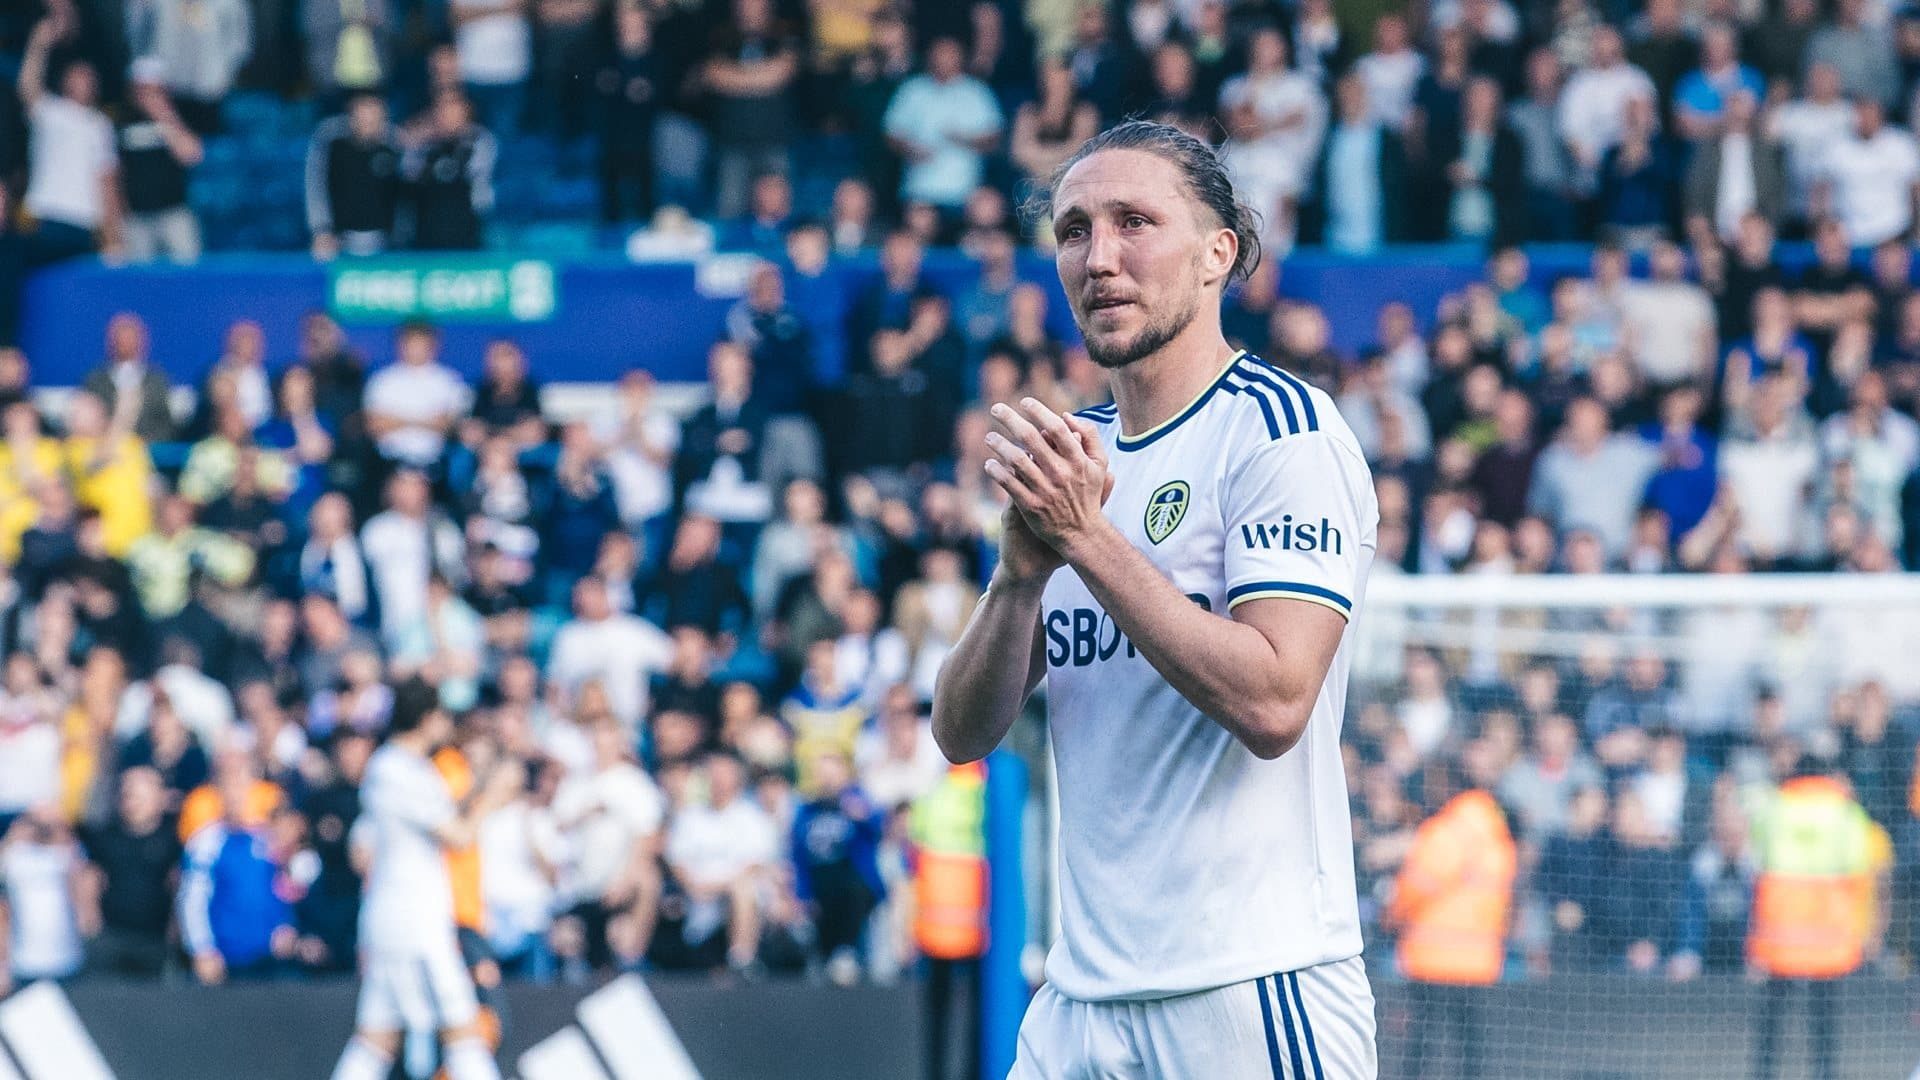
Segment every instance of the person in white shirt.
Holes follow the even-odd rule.
[[[763,889],[779,856],[779,841],[774,821],[745,792],[745,765],[731,753],[717,752],[707,757],[704,770],[708,791],[707,801],[691,803],[678,811],[669,828],[665,857],[670,874],[689,903],[683,932],[689,945],[699,945],[724,925],[728,934],[727,959],[730,967],[741,971],[755,966],[764,916]]]
[[[511,139],[520,129],[525,107],[527,81],[532,70],[532,37],[527,0],[448,0],[448,17],[453,26],[460,78],[482,124],[498,139]]]
[[[1621,297],[1622,322],[1631,357],[1642,376],[1656,385],[1672,386],[1708,376],[1717,353],[1717,325],[1712,299],[1702,287],[1686,278],[1687,260],[1684,250],[1669,242],[1656,243],[1650,254],[1650,279],[1625,282]]]
[[[1219,104],[1231,139],[1223,153],[1234,187],[1264,220],[1266,228],[1260,240],[1284,246],[1292,242],[1296,204],[1318,155],[1329,114],[1328,102],[1318,85],[1306,76],[1288,69],[1284,39],[1277,29],[1257,29],[1249,43],[1249,64],[1246,73],[1229,79],[1221,88]]]
[[[860,787],[877,806],[890,809],[907,806],[936,787],[948,771],[948,763],[934,738],[930,722],[922,716],[911,688],[900,682],[889,689],[880,708],[876,730],[861,733],[856,742],[855,759]]]
[[[1849,136],[1854,126],[1854,107],[1842,97],[1840,75],[1831,64],[1813,64],[1807,72],[1802,96],[1770,110],[1766,123],[1769,132],[1784,148],[1788,177],[1788,211],[1797,220],[1805,221],[1810,215],[1812,191],[1820,179],[1830,149]]]
[[[1405,18],[1398,14],[1385,14],[1376,21],[1374,32],[1375,49],[1355,62],[1355,70],[1366,88],[1366,98],[1372,118],[1387,128],[1397,132],[1404,129],[1413,105],[1414,93],[1427,66],[1424,56],[1410,45],[1410,34]]]
[[[112,124],[98,106],[99,88],[96,71],[84,60],[71,60],[60,73],[57,94],[46,90],[51,49],[78,31],[70,16],[52,15],[37,22],[29,36],[18,73],[17,88],[29,129],[29,178],[23,206],[39,223],[32,241],[31,262],[47,262],[95,251],[98,232],[100,254],[113,259],[121,252],[122,205],[116,138]]]
[[[606,466],[611,477],[622,523],[630,530],[637,530],[669,509],[672,498],[671,468],[673,455],[679,444],[680,428],[673,414],[656,402],[654,377],[643,368],[634,368],[620,379],[616,398],[603,406],[593,422],[593,430],[606,452]]]
[[[63,979],[79,974],[83,963],[83,934],[97,933],[99,918],[96,902],[90,902],[86,886],[88,864],[55,802],[46,802],[14,822],[0,838],[0,926],[0,994],[8,992],[13,985],[43,979]]]
[[[1361,611],[1380,518],[1371,475],[1355,438],[1328,393],[1228,345],[1220,323],[1221,292],[1257,262],[1251,219],[1211,148],[1173,127],[1134,120],[1084,144],[1050,194],[1057,271],[1090,357],[1108,371],[1115,402],[1064,418],[1034,398],[994,406],[985,472],[1009,497],[995,575],[939,676],[933,732],[950,761],[978,761],[1002,740],[1043,678],[1057,775],[1061,933],[1022,1025],[1012,1080],[1110,1072],[1122,1060],[1126,1075],[1248,1080],[1279,1076],[1284,1046],[1298,1078],[1306,1055],[1329,1077],[1372,1078],[1377,1070],[1373,997],[1364,968],[1346,785],[1339,744],[1351,657],[1349,620]]]
[[[465,805],[457,805],[429,757],[454,736],[453,717],[439,705],[436,689],[412,679],[396,689],[388,740],[370,758],[361,789],[361,817],[355,827],[371,848],[359,921],[361,985],[354,1032],[332,1074],[333,1080],[386,1080],[406,1032],[437,1031],[444,1050],[444,1066],[450,1080],[498,1080],[500,1074],[480,1030],[476,991],[458,945],[446,851],[472,845],[481,819],[516,796],[524,779],[517,767],[505,764],[476,779]]]
[[[1920,199],[1920,146],[1909,132],[1884,124],[1884,107],[1876,100],[1862,96],[1854,102],[1854,125],[1851,132],[1828,147],[1813,198],[1815,213],[1830,213],[1839,219],[1854,247],[1870,247],[1909,234],[1914,227],[1916,199]]]
[[[987,154],[997,148],[1005,123],[993,94],[984,84],[966,73],[961,45],[956,39],[936,38],[928,48],[926,73],[906,80],[895,94],[882,120],[887,138],[905,160],[900,192],[904,199],[924,202],[957,211],[982,180]]]
[[[464,544],[459,529],[432,508],[428,478],[416,469],[403,469],[395,473],[387,485],[387,509],[368,520],[361,532],[360,545],[379,603],[382,636],[390,643],[426,615],[428,582],[436,571],[452,579],[463,570]]]
[[[1819,447],[1803,416],[1796,415],[1797,404],[1794,387],[1784,378],[1769,378],[1756,391],[1751,410],[1752,437],[1725,440],[1718,456],[1721,487],[1737,511],[1732,534],[1744,550],[1757,559],[1772,560],[1789,556],[1805,516],[1809,489],[1819,469]]]
[[[382,455],[392,461],[423,468],[432,466],[440,457],[453,422],[469,410],[470,387],[453,371],[437,362],[440,343],[438,331],[428,324],[415,322],[401,326],[396,338],[396,362],[376,372],[368,382],[363,399],[368,427]]]
[[[1590,178],[1595,175],[1606,152],[1619,144],[1626,130],[1628,101],[1638,99],[1652,104],[1657,99],[1654,85],[1645,71],[1626,61],[1620,34],[1609,26],[1596,27],[1592,33],[1589,63],[1570,78],[1558,104],[1557,127],[1581,171]]]
[[[635,731],[647,712],[649,698],[648,681],[653,674],[667,670],[673,659],[673,639],[653,624],[636,616],[614,613],[604,585],[590,576],[575,583],[572,595],[574,619],[565,624],[554,637],[549,654],[548,678],[571,698],[591,681],[602,685],[613,712],[628,732]]]
[[[623,970],[642,960],[653,933],[662,885],[658,862],[667,803],[660,790],[632,758],[629,741],[621,727],[608,717],[589,726],[594,762],[592,772],[570,775],[556,791],[552,811],[557,827],[572,840],[572,858],[563,881],[570,916],[580,921],[591,963],[597,968],[609,961]]]

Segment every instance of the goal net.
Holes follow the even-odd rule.
[[[1620,1078],[1906,1078],[1920,1061],[1911,970],[1919,944],[1914,771],[1920,716],[1920,586],[1906,576],[1407,576],[1375,573],[1358,628],[1345,735],[1363,923],[1378,996],[1383,1077]],[[1517,861],[1498,980],[1483,988],[1436,987],[1408,977],[1401,941],[1412,919],[1393,904],[1418,828],[1459,788],[1491,790],[1510,824]],[[1790,823],[1808,834],[1762,845],[1756,822],[1778,822],[1781,785],[1812,772],[1840,784],[1872,819],[1864,828],[1801,815]],[[1756,887],[1769,864],[1794,861],[1820,885],[1770,909],[1768,945],[1754,943]],[[1813,958],[1814,968],[1845,973],[1807,982],[1772,977],[1767,968],[1804,973],[1807,957],[1777,958],[1778,935],[1834,936],[1843,942]],[[1870,867],[1852,887],[1826,887],[1864,857]],[[1848,847],[1864,834],[1865,856]]]
[[[1381,1078],[1485,1080],[1827,1080],[1900,1080],[1920,1064],[1920,823],[1915,768],[1920,725],[1920,575],[1416,576],[1375,570],[1356,631],[1344,738],[1366,956],[1378,1003]],[[1399,953],[1406,927],[1393,901],[1419,830],[1461,785],[1493,792],[1511,829],[1516,867],[1490,985],[1438,987],[1408,978]],[[1776,807],[1782,784],[1809,767],[1848,792],[1871,819],[1868,881],[1855,890],[1831,889],[1787,911],[1785,922],[1849,927],[1860,956],[1840,977],[1809,982],[1770,977],[1754,965],[1748,937],[1763,860],[1754,825]],[[1057,926],[1052,858],[1029,863],[1037,941],[1050,941]],[[1785,849],[1823,853],[1842,845],[1816,830]]]

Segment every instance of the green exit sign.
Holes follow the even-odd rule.
[[[557,273],[550,262],[533,259],[442,258],[428,259],[378,257],[342,260],[328,267],[328,307],[335,317],[347,323],[389,323],[407,320],[498,322],[537,322],[552,318],[558,307]]]

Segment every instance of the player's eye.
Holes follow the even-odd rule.
[[[1072,224],[1064,227],[1059,231],[1058,238],[1062,241],[1076,240],[1085,236],[1087,231],[1084,225]]]
[[[1148,219],[1141,215],[1137,214],[1129,214],[1123,220],[1123,224],[1128,228],[1143,228],[1152,223]]]

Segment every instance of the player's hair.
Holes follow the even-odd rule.
[[[1132,118],[1095,135],[1058,166],[1044,184],[1022,205],[1023,214],[1031,224],[1052,216],[1054,192],[1072,167],[1094,154],[1109,150],[1137,150],[1157,156],[1179,168],[1191,196],[1210,212],[1220,225],[1235,233],[1239,246],[1228,279],[1229,283],[1245,280],[1259,264],[1261,253],[1259,237],[1260,220],[1256,211],[1238,199],[1222,161],[1211,146],[1174,125]]]
[[[389,734],[401,734],[418,729],[434,711],[441,707],[438,690],[417,676],[399,683],[394,689],[388,729]]]

